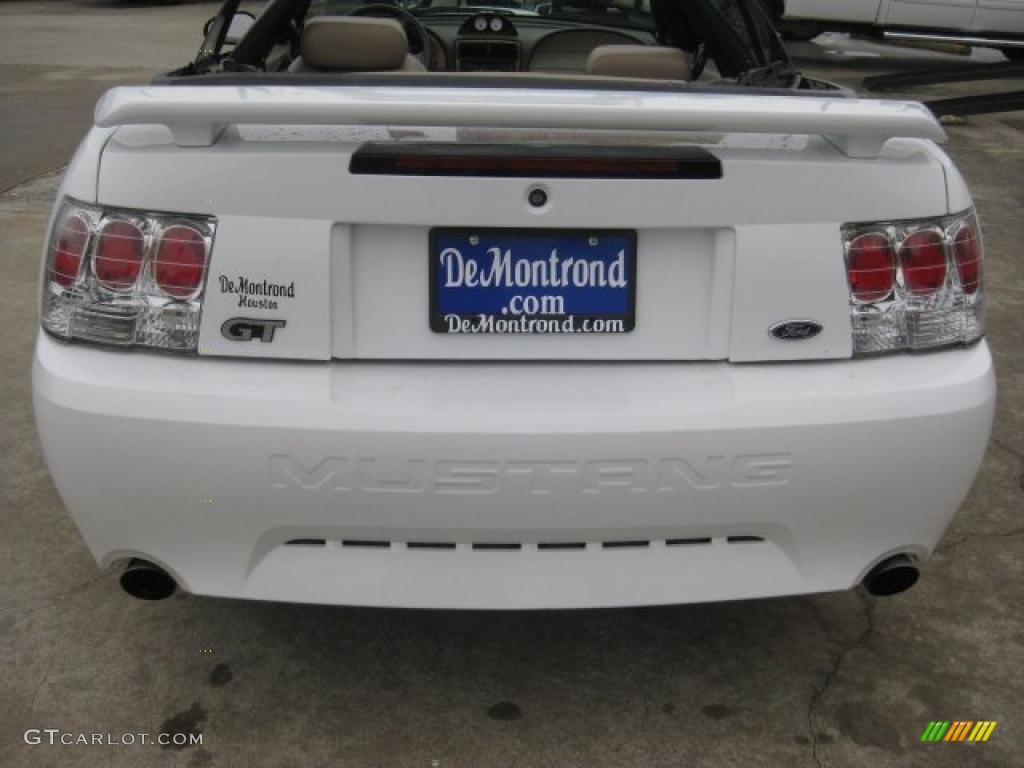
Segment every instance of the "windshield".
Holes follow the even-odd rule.
[[[746,52],[755,54],[748,63],[755,67],[788,60],[767,13],[759,0],[391,0],[383,4],[397,5],[420,17],[450,14],[468,14],[484,11],[504,13],[513,16],[531,16],[558,21],[570,21],[612,27],[628,27],[658,33],[659,38],[664,38],[666,30],[659,30],[651,2],[659,5],[662,13],[677,17],[688,30],[680,37],[695,44],[706,39],[712,28],[717,30],[716,35],[732,39],[720,43]],[[380,4],[380,0],[310,0],[306,18],[325,15],[344,15],[360,5]]]
[[[582,25],[637,30],[645,33],[637,42],[678,48],[689,54],[694,79],[699,77],[706,61],[712,63],[719,78],[736,80],[744,85],[785,87],[800,80],[774,28],[762,0],[271,0],[250,31],[231,52],[231,66],[253,67],[266,70],[270,50],[288,39],[289,51],[281,60],[286,68],[291,65],[298,36],[307,21],[320,16],[343,16],[369,4],[378,8],[368,9],[369,15],[396,16],[380,6],[394,6],[398,16],[405,13],[419,18],[435,38],[429,22],[470,16],[482,12],[496,13],[519,19],[519,23],[539,28]],[[221,14],[229,17],[240,0],[227,0]],[[432,71],[459,71],[440,55],[441,65]],[[572,71],[584,71],[585,61]],[[531,71],[519,68],[518,61],[513,71]],[[439,40],[434,47],[444,52]]]
[[[606,26],[625,26],[652,31],[656,28],[650,8],[650,0],[401,0],[395,4],[420,16],[441,15],[447,13],[473,13],[481,11],[492,11],[515,16],[533,16],[559,20],[577,21]],[[360,0],[311,0],[306,18],[324,15],[343,15],[357,6],[371,4]]]

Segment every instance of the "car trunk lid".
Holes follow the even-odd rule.
[[[926,216],[947,212],[942,169],[918,139],[942,137],[941,129],[918,105],[740,94],[649,94],[544,90],[369,88],[173,88],[115,89],[97,109],[97,125],[122,125],[103,153],[98,191],[103,204],[214,214],[219,222],[201,328],[201,354],[322,359],[782,360],[850,356],[848,297],[839,230],[844,222]],[[439,229],[487,239],[499,232],[574,232],[587,243],[621,230],[635,235],[635,326],[627,333],[450,334],[431,327],[431,234]],[[690,155],[690,170],[710,161],[719,171],[640,179],[638,173],[560,173],[523,161],[523,147],[534,157],[616,158],[625,165],[673,153]],[[421,157],[428,145],[451,159],[485,151],[508,170],[480,175],[435,168],[382,169],[381,157]],[[240,319],[284,320],[288,324],[267,343],[241,342],[224,333],[225,322]],[[812,321],[823,329],[816,337],[788,343],[768,336],[769,327],[792,320]],[[541,188],[546,204],[533,205],[529,194]],[[370,154],[378,165],[359,165]]]

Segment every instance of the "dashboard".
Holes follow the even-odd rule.
[[[469,18],[460,26],[454,43],[455,49],[455,71],[466,71],[513,72],[521,70],[521,44],[518,38],[518,32],[510,19],[496,14],[479,14]]]
[[[604,45],[618,45],[655,44],[652,33],[641,30],[612,30],[602,27],[559,20],[556,29],[551,21],[533,17],[515,17],[497,13],[485,12],[466,17],[450,18],[427,17],[421,19],[431,37],[433,47],[430,70],[436,71],[489,72],[545,72],[557,74],[585,74],[587,59],[593,48]]]

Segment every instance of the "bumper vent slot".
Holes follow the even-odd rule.
[[[601,543],[604,549],[640,548],[646,548],[650,546],[650,541],[642,540],[626,540],[622,541],[609,541]]]
[[[358,548],[390,548],[391,542],[387,540],[350,540],[346,539],[341,542],[343,547]]]
[[[712,544],[712,539],[707,537],[702,538],[688,538],[668,539],[666,542],[667,546],[684,546],[707,545]]]
[[[587,550],[591,546],[606,550],[625,549],[646,549],[661,543],[668,547],[684,547],[697,546],[765,543],[766,539],[755,535],[734,535],[726,537],[714,537],[671,538],[657,541],[647,540],[612,540],[597,542],[573,541],[522,542],[496,541],[473,542],[469,546],[473,551],[484,552],[517,552],[534,548],[542,552]],[[416,541],[396,542],[388,540],[358,539],[342,539],[331,542],[344,548],[391,549],[395,544],[410,549],[455,551],[461,547],[458,543],[449,541]],[[298,538],[286,541],[284,546],[305,547],[325,547],[330,540],[321,538]]]

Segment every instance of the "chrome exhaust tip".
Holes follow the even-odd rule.
[[[175,580],[164,570],[151,562],[133,557],[125,567],[120,578],[120,586],[131,596],[144,600],[160,600],[170,597],[175,591],[177,586]]]
[[[864,578],[862,584],[869,594],[876,596],[888,596],[898,594],[911,588],[918,580],[920,574],[918,568],[909,556],[901,554],[889,558],[876,565]]]

